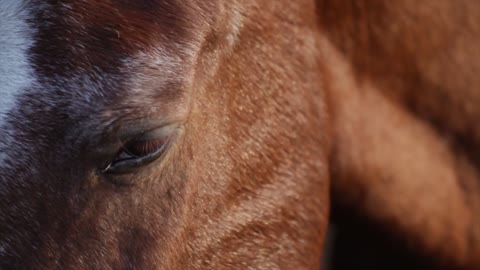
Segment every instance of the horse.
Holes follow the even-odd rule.
[[[235,269],[316,268],[319,264],[322,244],[326,228],[328,211],[327,125],[323,93],[318,76],[320,64],[317,60],[315,7],[312,1],[284,1],[152,0],[138,1],[122,0],[80,1],[0,0],[1,83],[0,180],[0,269]]]
[[[409,2],[302,0],[297,1],[275,0],[161,0],[0,0],[0,245],[0,269],[319,269],[332,204],[333,218],[344,208],[348,216],[356,213],[414,251],[439,264],[473,270],[479,266],[477,167],[480,133],[476,124],[480,111],[474,104],[479,100],[476,53],[479,5],[466,1]]]

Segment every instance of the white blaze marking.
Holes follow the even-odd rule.
[[[1,131],[1,129],[4,129],[6,114],[14,108],[16,96],[33,84],[33,71],[29,64],[28,57],[28,51],[33,43],[33,33],[26,21],[28,14],[22,0],[0,0],[0,133],[5,138],[0,138],[0,161],[5,158],[5,154],[2,150],[2,143],[8,140],[8,132],[5,130]]]

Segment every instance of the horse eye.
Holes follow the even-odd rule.
[[[110,174],[119,174],[128,173],[138,168],[148,164],[154,161],[164,154],[176,133],[177,127],[172,125],[164,127],[148,132],[129,140],[122,144],[120,149],[106,167],[100,170],[101,173]]]

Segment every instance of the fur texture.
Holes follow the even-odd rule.
[[[29,87],[33,86],[33,71],[29,63],[28,51],[33,44],[33,29],[27,24],[28,13],[22,1],[0,1],[0,25],[3,25],[0,29],[0,81],[2,85],[0,88],[0,127],[3,127],[0,136],[4,138],[4,142],[8,141],[10,137],[5,121],[9,112],[15,105],[15,98]],[[0,141],[0,165],[6,158],[6,153],[7,144]]]
[[[15,95],[15,106],[10,108],[2,131],[12,133],[11,139],[0,138],[6,158],[0,172],[0,269],[314,269],[318,267],[320,253],[325,232],[328,210],[327,126],[317,58],[315,8],[311,1],[156,1],[39,1],[33,0],[24,2],[33,41],[32,47],[15,58],[27,56],[36,83]],[[97,174],[102,162],[114,157],[120,137],[138,130],[146,130],[176,121],[184,126],[180,134],[162,159],[133,173],[119,176]],[[23,80],[29,79],[29,73],[15,73]],[[1,24],[2,31],[13,31],[12,26]],[[16,21],[23,19],[23,12],[12,17]],[[11,37],[1,45],[10,47]]]
[[[440,265],[464,269],[480,268],[479,128],[480,108],[478,43],[480,5],[470,0],[409,1],[247,0],[239,1],[201,0],[30,0],[18,1],[0,0],[0,162],[0,269],[318,269],[329,212],[329,185],[331,176],[333,202],[367,220],[417,253]],[[174,122],[183,127],[163,158],[128,175],[108,175],[99,172],[105,162],[115,157],[124,137]]]
[[[325,72],[334,132],[334,144],[331,158],[332,194],[336,205],[346,208],[367,220],[397,242],[442,267],[457,269],[480,269],[480,171],[480,131],[477,123],[480,118],[480,76],[480,59],[478,53],[474,53],[480,43],[480,4],[470,1],[341,1],[316,1],[320,25],[327,40],[323,46],[326,64]]]

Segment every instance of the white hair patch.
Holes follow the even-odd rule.
[[[15,107],[15,101],[18,96],[32,85],[34,80],[32,68],[29,63],[28,52],[33,44],[33,31],[27,23],[27,19],[29,15],[22,0],[0,0],[0,130],[5,128],[5,119],[10,111]],[[2,146],[8,139],[8,134],[9,133],[5,131],[0,133],[5,138],[0,138],[0,162],[3,159],[5,154],[2,150]]]

